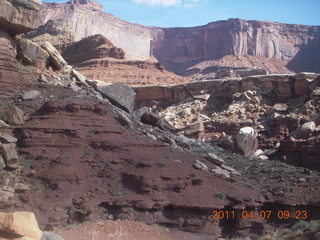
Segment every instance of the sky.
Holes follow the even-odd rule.
[[[170,27],[187,27],[204,25],[210,22],[232,18],[239,18],[249,20],[260,20],[271,21],[294,24],[315,25],[320,25],[320,0],[95,0],[104,6],[104,11],[120,18],[128,22],[137,23],[149,26]],[[68,2],[64,0],[43,0],[46,2]]]

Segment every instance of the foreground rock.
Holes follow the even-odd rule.
[[[42,231],[40,230],[36,219],[34,213],[28,212],[15,212],[13,213],[0,213],[0,231],[6,233],[16,235],[23,237],[25,236],[35,240],[41,240],[42,238]],[[1,234],[0,232],[0,236],[1,238]]]

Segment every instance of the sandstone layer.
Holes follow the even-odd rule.
[[[37,27],[39,23],[38,11],[41,5],[41,1],[37,0],[32,0],[28,1],[22,0],[1,0],[0,2],[1,6],[0,11],[0,27],[5,30],[12,34],[22,33],[27,32]]]

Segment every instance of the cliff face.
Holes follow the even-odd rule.
[[[248,21],[237,19],[228,19],[230,20],[211,23],[205,26],[190,28],[176,28],[162,29],[164,36],[154,42],[153,53],[159,60],[164,62],[169,69],[178,71],[199,62],[210,59],[219,59],[227,55],[251,56],[282,60],[287,62],[291,60],[307,45],[311,43],[315,39],[319,39],[320,31],[320,27],[313,26],[293,25],[269,22]]]
[[[72,30],[76,33],[76,41],[81,40],[82,38],[97,34],[103,35],[114,43],[118,47],[123,49],[126,53],[126,57],[129,59],[134,59],[145,60],[149,58],[150,54],[150,44],[152,37],[152,32],[149,28],[142,26],[125,22],[109,14],[102,12],[102,6],[95,2],[87,0],[86,1],[74,0],[64,4],[49,3],[43,4],[40,15],[42,25],[52,18],[53,20],[60,19],[67,19],[70,21]]]
[[[168,69],[178,73],[182,73],[188,68],[200,62],[213,59],[219,59],[227,55],[231,55],[250,56],[281,60],[285,65],[293,59],[295,60],[294,64],[288,65],[291,70],[296,71],[301,71],[301,61],[305,64],[305,54],[301,53],[307,49],[313,48],[313,43],[319,41],[320,37],[320,27],[257,21],[249,21],[238,19],[232,19],[210,23],[204,26],[187,28],[154,28],[125,22],[111,15],[102,12],[102,6],[90,0],[76,1],[74,0],[64,4],[44,4],[41,13],[41,22],[44,23],[51,19],[67,19],[71,21],[72,28],[76,34],[76,40],[95,34],[102,34],[113,42],[115,46],[123,49],[126,53],[127,59],[145,60],[152,56],[163,62]],[[315,63],[317,59],[318,52],[307,59],[308,71],[320,71]]]
[[[0,26],[1,30],[5,30],[10,34],[17,34],[27,32],[37,27],[39,22],[38,15],[38,11],[40,8],[41,0],[28,0],[30,1],[22,0],[0,0]]]

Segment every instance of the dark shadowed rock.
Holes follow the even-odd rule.
[[[7,122],[12,125],[22,125],[24,121],[24,114],[22,110],[18,107],[14,105],[12,105],[8,108],[7,115]]]
[[[16,146],[16,144],[12,143],[5,143],[7,144],[2,144],[2,149],[4,157],[5,162],[7,167],[9,168],[16,169],[20,167],[19,162],[18,156],[15,148]]]
[[[305,138],[309,137],[311,133],[315,131],[316,126],[315,122],[311,121],[312,122],[307,122],[302,125],[301,127],[294,131],[291,135],[292,136],[295,138]]]
[[[155,113],[150,112],[147,108],[144,108],[144,111],[141,116],[141,122],[147,124],[154,126],[156,126],[163,130],[168,131],[175,131],[175,128],[165,119],[159,115]]]
[[[258,147],[258,141],[256,137],[250,134],[244,133],[240,133],[236,135],[235,136],[233,140],[234,144],[233,145],[233,151],[236,153],[238,153],[248,157],[253,156],[256,151],[257,151]]]
[[[135,98],[135,92],[125,83],[114,83],[114,84],[102,86],[98,86],[97,89],[102,95],[110,100],[112,104],[130,113],[133,111],[134,104]]]

